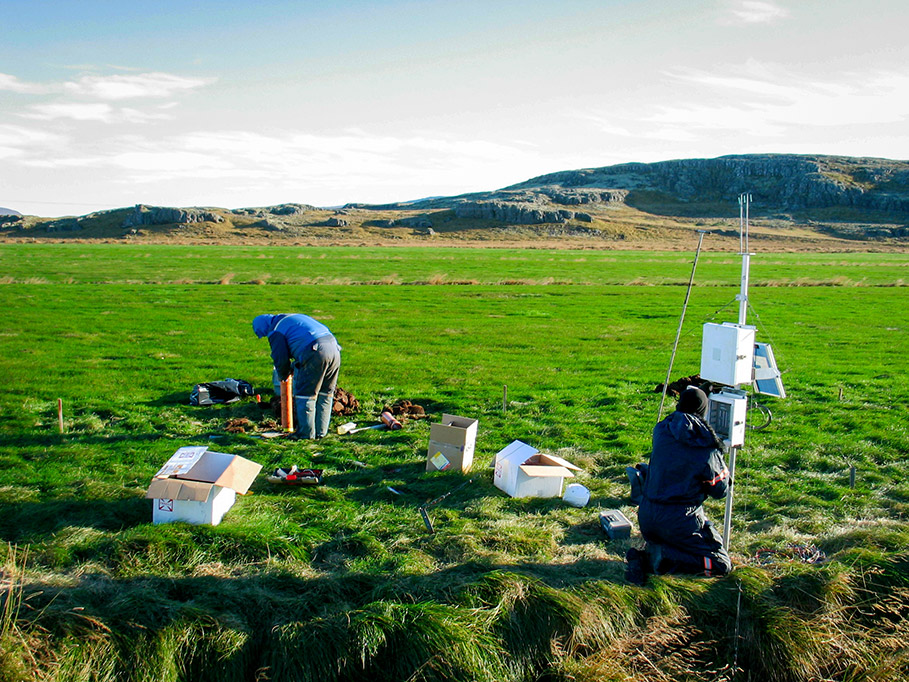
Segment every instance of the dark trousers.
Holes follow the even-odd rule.
[[[722,545],[722,537],[712,522],[707,519],[702,506],[667,505],[654,503],[645,498],[641,503],[638,514],[641,533],[647,542],[655,573],[675,573],[717,575],[724,575],[732,569],[731,560]]]

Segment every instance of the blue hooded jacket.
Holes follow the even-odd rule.
[[[280,314],[276,315],[265,314],[255,317],[252,324],[254,333],[260,338],[267,337],[271,347],[271,354],[275,368],[282,380],[292,372],[292,359],[300,363],[312,352],[313,346],[317,339],[332,335],[330,330],[323,324],[308,316],[301,314]]]
[[[697,415],[675,411],[656,425],[653,432],[653,446],[648,474],[644,486],[644,497],[659,504],[675,504],[687,506],[700,506],[708,495],[719,500],[726,495],[729,475],[715,432]]]

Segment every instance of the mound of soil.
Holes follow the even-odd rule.
[[[337,387],[335,393],[332,411],[332,415],[342,415],[344,416],[353,414],[359,411],[360,405],[358,399],[344,389]]]
[[[384,407],[382,411],[387,411],[397,417],[402,417],[406,419],[419,419],[426,418],[427,416],[423,407],[410,401],[405,399],[399,401],[393,405]]]
[[[229,420],[228,420],[225,426],[225,431],[232,433],[245,433],[248,428],[255,430],[256,425],[250,419],[244,418],[234,418]]]
[[[353,414],[360,410],[360,402],[355,396],[342,388],[336,387],[332,409],[332,415],[338,415],[345,416]],[[276,395],[271,397],[269,403],[263,403],[263,409],[270,410],[276,419],[280,420],[281,413],[280,408],[280,397]]]

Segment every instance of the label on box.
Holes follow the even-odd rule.
[[[446,469],[452,464],[441,452],[437,452],[431,459],[430,457],[430,461],[436,468],[436,469],[441,471]]]

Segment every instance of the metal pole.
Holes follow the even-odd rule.
[[[742,325],[746,324],[747,314],[750,261],[750,254],[748,250],[748,233],[749,211],[751,197],[750,193],[744,193],[739,196],[740,210],[740,242],[742,261],[740,294],[736,297],[739,302],[738,324]],[[738,448],[731,446],[729,460],[729,479],[726,500],[723,530],[723,547],[728,551],[731,529],[732,514],[734,495],[736,459]]]
[[[738,324],[743,325],[746,323],[748,300],[748,291],[750,271],[750,254],[748,249],[749,213],[749,209],[751,198],[751,194],[745,193],[739,196],[740,210],[740,242],[742,261],[742,266],[740,292],[736,298],[739,302],[739,309]]]
[[[687,307],[689,300],[696,268],[704,236],[708,232],[701,230],[696,230],[699,234],[699,239],[695,256],[686,293],[674,343],[666,378],[663,384],[663,390],[660,403],[657,422],[661,420],[665,400],[671,376],[672,369],[678,345]]]
[[[723,530],[723,548],[728,551],[731,528],[734,482],[734,474],[736,461],[737,447],[730,448],[729,467],[730,474],[729,479],[726,500]]]

